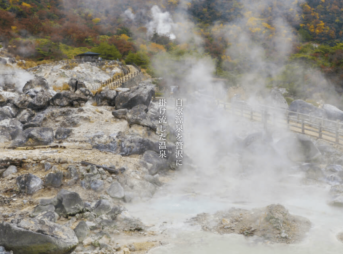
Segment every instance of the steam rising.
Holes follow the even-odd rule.
[[[11,67],[3,66],[0,65],[0,87],[4,88],[5,86],[10,87],[14,86],[15,88],[18,92],[22,92],[22,89],[26,83],[34,78],[34,75],[24,70]]]
[[[173,41],[176,37],[173,32],[173,30],[176,25],[175,25],[171,16],[169,12],[162,12],[160,8],[156,5],[151,8],[151,10],[152,20],[148,23],[147,27],[148,31],[147,29],[148,36],[152,36],[155,32],[160,35],[164,35],[169,37]]]

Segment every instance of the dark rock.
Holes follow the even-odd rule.
[[[54,140],[54,136],[53,131],[51,128],[41,127],[37,127],[35,128],[29,128],[25,130],[13,141],[12,146],[18,147],[23,146],[30,146],[47,145],[53,142]]]
[[[23,128],[21,123],[15,119],[8,119],[0,121],[0,137],[1,135],[8,136],[9,134],[10,138],[10,139],[14,139],[22,132],[22,128]]]
[[[61,172],[57,172],[55,173],[50,173],[45,177],[44,181],[44,185],[46,186],[50,186],[56,188],[57,188],[61,187],[63,180],[63,173]]]
[[[295,100],[290,104],[289,109],[290,111],[299,113],[303,114],[307,114],[312,115],[319,117],[323,117],[324,115],[324,114],[323,110],[316,107],[302,100]]]
[[[30,121],[34,118],[35,114],[35,112],[28,108],[23,110],[18,114],[17,119],[19,121],[23,124],[24,124]]]
[[[44,162],[44,167],[45,171],[47,171],[51,169],[52,167],[52,165],[50,163],[46,162],[45,164]]]
[[[94,206],[93,211],[97,216],[102,216],[100,215],[106,214],[111,211],[111,206],[109,201],[105,200],[98,200]]]
[[[49,85],[46,79],[42,77],[36,76],[35,77],[35,78],[27,82],[23,88],[23,93],[25,93],[29,90],[31,89],[38,88],[46,90],[49,90]]]
[[[71,135],[72,131],[72,129],[70,129],[59,127],[56,132],[55,135],[55,139],[59,140],[63,140],[67,138]]]
[[[58,224],[46,220],[24,219],[17,224],[1,223],[0,226],[0,245],[1,245],[17,254],[39,254],[37,253],[46,254],[65,254],[73,252],[79,242],[73,230]]]
[[[79,179],[79,174],[77,168],[74,166],[69,166],[67,169],[68,173],[67,171],[66,178],[71,179]]]
[[[51,205],[40,205],[40,204],[36,206],[31,214],[32,218],[33,217],[39,216],[38,215],[48,211],[50,211],[54,212],[55,210],[55,209],[54,205],[50,204]]]
[[[65,91],[58,93],[50,100],[51,105],[63,107],[79,107],[85,104],[88,100],[88,98],[82,94],[78,94],[68,91]]]
[[[130,126],[134,124],[135,124],[148,127],[156,131],[159,123],[158,120],[158,115],[155,110],[154,113],[151,106],[148,112],[148,106],[146,106],[141,104],[134,107],[130,110],[128,112],[126,116],[128,122]]]
[[[120,199],[124,197],[125,196],[125,192],[123,188],[119,182],[115,181],[116,182],[113,182],[107,190],[106,192],[113,198],[117,198]]]
[[[115,99],[117,95],[117,93],[115,90],[111,90],[107,89],[96,94],[94,98],[98,106],[115,106]]]
[[[116,109],[120,109],[125,108],[130,109],[137,105],[142,104],[148,106],[149,106],[150,103],[152,98],[155,94],[155,89],[154,85],[141,85],[134,87],[129,91],[120,93],[116,96],[115,101],[115,105]]]
[[[104,188],[104,182],[102,180],[98,179],[96,180],[94,180],[90,182],[90,188],[95,191],[98,192],[102,191]]]
[[[115,220],[118,215],[121,214],[122,210],[122,208],[118,206],[113,206],[111,210],[106,214],[111,217],[112,220]]]
[[[318,160],[322,157],[320,152],[314,144],[308,137],[301,135],[291,135],[283,138],[276,143],[276,149],[281,153],[286,153],[289,158],[293,161],[298,162],[309,162]]]
[[[127,115],[126,117],[128,110],[126,109],[118,109],[120,110],[116,110],[112,112],[112,114],[115,118],[122,119],[127,119]]]
[[[159,172],[168,168],[167,164],[167,160],[160,158],[158,154],[154,151],[148,150],[150,151],[147,151],[143,154],[142,159],[144,161],[151,164],[152,165],[150,169],[149,168],[149,173],[152,175],[159,173]]]
[[[69,215],[74,215],[83,211],[84,205],[84,204],[78,193],[74,192],[70,192],[65,190],[62,190],[58,193],[57,198],[57,204],[55,207],[58,214],[65,217]]]
[[[101,151],[108,152],[116,153],[118,148],[116,139],[110,136],[109,136],[102,134],[97,134],[99,135],[95,135],[92,137],[90,142],[92,146],[92,148],[97,149]]]
[[[138,135],[132,134],[134,135],[128,135],[124,136],[121,134],[117,136],[117,141],[120,145],[119,149],[119,153],[123,156],[128,156],[134,154],[142,154],[147,151],[149,150],[158,151],[158,144],[148,139],[143,138]]]
[[[10,107],[6,106],[1,108],[0,109],[0,121],[11,118],[15,117],[14,116],[14,115]]]
[[[32,174],[26,174],[18,177],[17,177],[16,181],[18,188],[21,193],[23,193],[31,195],[43,188],[43,181],[38,177]]]
[[[73,92],[75,92],[80,89],[82,88],[86,88],[86,87],[85,83],[77,80],[78,79],[72,78],[71,78],[68,83],[69,86]]]
[[[88,227],[86,222],[84,221],[80,221],[76,227],[75,227],[74,231],[79,241],[80,242],[81,242],[86,238],[89,233],[89,227]]]
[[[29,102],[27,106],[27,108],[30,108],[34,110],[43,110],[47,108],[52,97],[50,93],[48,91],[44,90],[39,90],[35,95]]]
[[[38,215],[36,219],[39,220],[46,220],[51,222],[55,222],[54,223],[58,220],[58,214],[53,211],[47,211],[43,213],[39,215]]]
[[[17,172],[17,167],[13,165],[9,166],[2,174],[2,175],[4,178],[12,174],[18,173]]]

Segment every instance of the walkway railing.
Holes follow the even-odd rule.
[[[254,105],[254,107],[249,106],[246,102],[238,102],[228,103],[217,101],[217,104],[234,115],[244,117],[251,120],[261,122],[266,126],[270,125],[273,126],[285,127],[292,131],[317,138],[343,145],[343,122],[330,120],[322,116],[318,116],[311,114],[304,114],[286,109],[273,107],[262,105]]]

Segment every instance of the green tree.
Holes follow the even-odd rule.
[[[96,52],[94,53],[99,53],[101,57],[105,59],[112,60],[121,59],[122,57],[122,56],[118,50],[114,45],[109,45],[106,41],[102,42],[97,46],[92,48],[91,51]]]

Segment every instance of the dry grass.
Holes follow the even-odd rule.
[[[62,67],[62,69],[67,70],[71,70],[78,66],[79,64],[76,62],[71,62]]]
[[[97,104],[98,103],[94,102],[90,105],[95,106],[97,106]]]
[[[69,91],[70,89],[70,85],[69,87],[68,83],[64,83],[61,88],[61,86],[53,86],[53,90],[57,92],[60,91]]]

